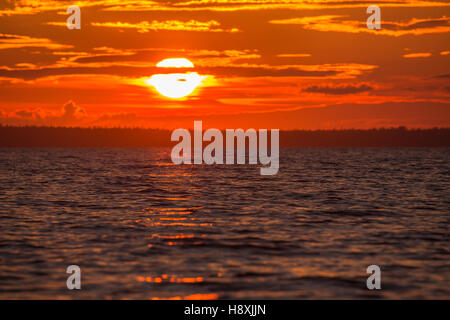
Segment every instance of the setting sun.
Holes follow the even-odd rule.
[[[192,62],[187,59],[183,58],[168,58],[170,59],[165,59],[157,63],[156,67],[161,67],[174,68],[172,67],[179,68],[193,68],[194,66]]]
[[[202,77],[196,72],[188,72],[184,73],[155,74],[150,79],[146,80],[146,83],[153,86],[160,94],[168,98],[177,99],[185,97],[192,93],[202,81]],[[193,68],[194,66],[192,62],[184,58],[172,58],[160,61],[156,66],[162,68]]]

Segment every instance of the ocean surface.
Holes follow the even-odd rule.
[[[277,176],[261,176],[257,165],[173,165],[170,160],[170,149],[0,149],[0,299],[163,299],[167,298],[182,299],[316,299],[337,298],[384,299],[388,298],[450,299],[449,219],[450,215],[450,149],[400,148],[280,149],[280,170]],[[381,267],[381,290],[368,290],[366,268],[373,264]],[[77,264],[81,269],[81,290],[68,290],[66,267]]]

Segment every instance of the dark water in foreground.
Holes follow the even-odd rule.
[[[169,158],[170,149],[0,149],[0,298],[86,298],[111,299],[191,298],[450,298],[449,230],[450,184],[450,149],[282,149],[280,173],[275,176],[260,176],[257,166],[173,166]],[[382,291],[369,291],[366,287],[366,267],[372,264],[380,265],[382,272]],[[82,268],[82,290],[69,291],[66,287],[66,267],[73,263]]]

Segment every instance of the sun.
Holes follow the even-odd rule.
[[[156,67],[167,67],[186,68],[193,68],[194,66],[192,62],[185,58],[172,58],[168,59],[165,59],[157,63]]]
[[[195,72],[188,72],[184,73],[155,74],[151,78],[146,80],[147,84],[151,85],[162,95],[169,98],[176,99],[183,98],[191,94],[201,83],[203,77]],[[184,58],[171,58],[160,61],[156,66],[160,68],[193,68],[194,66],[192,62]]]

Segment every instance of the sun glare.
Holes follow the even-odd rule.
[[[192,93],[201,83],[203,77],[195,72],[188,72],[184,73],[156,74],[151,77],[152,78],[146,80],[146,83],[153,86],[160,94],[168,98],[177,99],[185,97]],[[193,63],[187,59],[183,58],[172,58],[160,61],[156,66],[160,68],[194,68]]]

